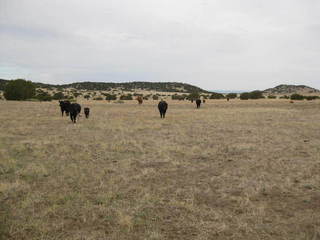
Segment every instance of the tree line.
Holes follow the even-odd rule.
[[[37,85],[29,81],[22,79],[7,81],[0,79],[0,89],[4,91],[4,95],[5,99],[10,100],[19,100],[36,99],[40,101],[47,101],[56,100],[67,99],[71,100],[77,97],[83,95],[75,90],[71,90],[69,94],[72,95],[65,95],[62,91],[56,92],[52,95],[47,92],[40,89],[36,89]],[[194,100],[202,98],[205,99],[233,99],[238,97],[237,93],[229,93],[225,95],[224,94],[212,92],[213,93],[205,93],[197,91],[194,91],[188,94],[185,93],[181,94],[175,94],[171,96],[172,100]],[[119,97],[120,100],[132,100],[139,96],[143,97],[144,100],[152,99],[154,100],[158,100],[161,94],[148,94],[144,96],[142,94],[134,93],[127,93],[129,94],[124,94]],[[116,94],[106,93],[100,93],[105,97],[99,96],[95,96],[95,92],[94,94],[85,94],[83,97],[86,99],[100,100],[104,100],[104,99],[109,101],[118,99],[118,97]],[[242,100],[254,99],[258,99],[265,98],[262,91],[255,90],[257,91],[247,92],[241,93],[239,97]],[[293,94],[289,96],[285,95],[279,98],[284,98],[294,100],[311,100],[318,99],[320,96],[305,96],[298,94]],[[270,95],[267,98],[273,99],[278,97]]]

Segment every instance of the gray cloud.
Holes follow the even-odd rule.
[[[183,81],[209,89],[264,89],[280,83],[297,84],[305,84],[320,88],[320,72],[318,65],[320,54],[320,2],[315,0],[249,1],[228,0],[224,1],[212,0],[137,0],[81,1],[71,0],[67,1],[59,0],[0,0],[0,77],[7,78],[22,77],[41,82],[60,83],[79,81],[132,81],[136,80],[155,81]]]

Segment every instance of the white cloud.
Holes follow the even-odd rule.
[[[0,0],[0,66],[0,77],[7,78],[24,77],[36,81],[55,83],[79,81],[129,81],[138,80],[161,81],[181,81],[197,85],[207,89],[263,89],[280,83],[305,84],[320,88],[320,71],[317,65],[320,59],[320,14],[320,3],[315,0],[284,0],[280,1],[218,0],[111,0],[107,1],[97,0],[85,1],[67,0]]]

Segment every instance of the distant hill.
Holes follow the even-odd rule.
[[[280,94],[284,95],[287,94],[289,95],[294,93],[303,94],[320,94],[320,92],[319,90],[308,86],[302,85],[286,85],[282,84],[284,85],[279,85],[273,88],[270,88],[263,91],[263,93],[268,95],[273,94]]]
[[[201,92],[205,93],[209,92],[198,87],[188,84],[184,83],[172,82],[129,82],[123,83],[101,82],[78,82],[76,83],[67,84],[59,85],[39,83],[34,83],[36,87],[49,89],[54,88],[63,89],[72,88],[82,90],[93,90],[108,91],[116,88],[120,88],[124,91],[146,90],[164,92],[182,92],[186,93],[195,92]],[[0,79],[0,90],[3,90],[5,85],[9,80]]]

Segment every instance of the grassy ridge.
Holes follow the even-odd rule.
[[[195,86],[188,84],[184,83],[172,82],[131,82],[123,83],[101,82],[80,82],[68,84],[58,85],[39,83],[33,83],[39,88],[48,88],[46,89],[55,88],[61,89],[74,88],[80,90],[95,90],[108,91],[115,88],[120,88],[125,91],[132,91],[136,89],[141,89],[149,91],[149,90],[163,92],[201,92],[205,93],[207,91]],[[0,79],[0,90],[4,90],[4,86],[9,81],[7,80]]]

